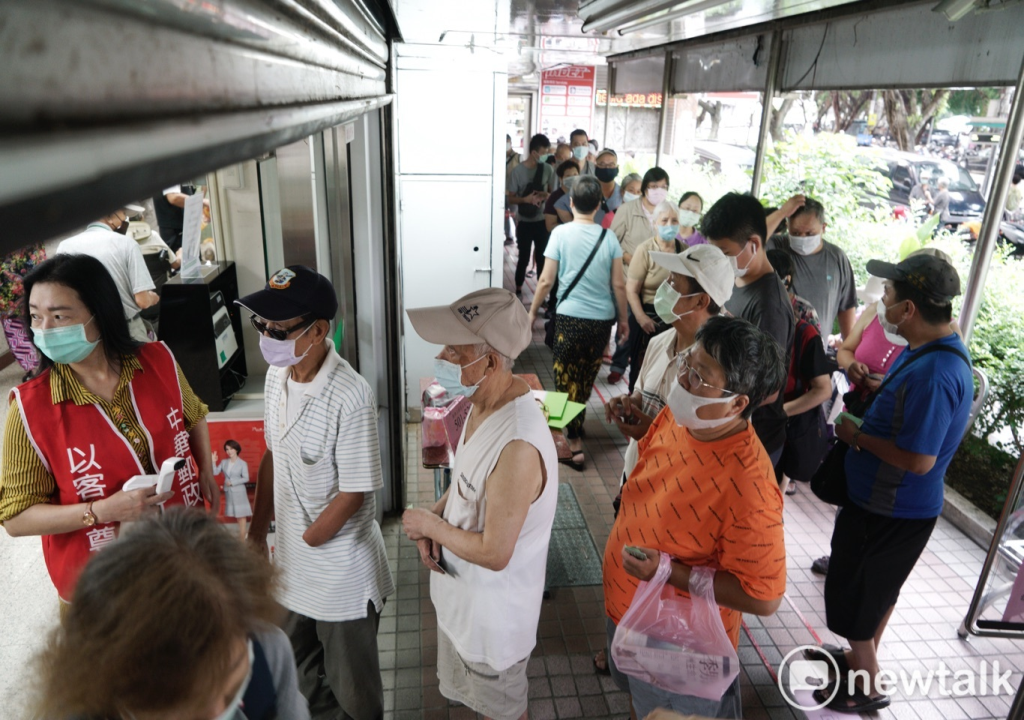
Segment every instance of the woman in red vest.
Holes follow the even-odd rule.
[[[217,513],[219,497],[213,477],[205,404],[194,394],[168,348],[161,343],[140,344],[132,340],[116,285],[100,261],[85,255],[59,255],[39,265],[24,281],[24,317],[30,318],[32,338],[41,358],[32,378],[12,391],[4,432],[3,465],[0,475],[0,521],[11,536],[42,535],[46,567],[63,603],[70,603],[78,574],[91,555],[116,538],[120,522],[135,521],[161,504],[198,506],[206,499]],[[158,496],[153,488],[125,491],[120,488],[135,475],[152,474],[171,456],[187,460],[176,473],[172,491]]]

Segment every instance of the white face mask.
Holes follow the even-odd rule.
[[[668,190],[665,188],[648,188],[646,195],[648,202],[655,206],[656,206],[666,199]]]
[[[740,278],[745,276],[748,272],[750,263],[752,262],[753,256],[747,261],[743,267],[739,267],[739,257],[745,253],[750,244],[749,241],[739,255],[735,256],[727,256],[729,261],[732,266],[735,277]]]
[[[886,313],[889,306],[885,305],[883,299],[878,299],[876,306],[876,313],[880,324],[884,332],[886,339],[892,344],[900,346],[906,346],[909,342],[898,334],[898,324],[891,323],[886,317]]]
[[[681,209],[678,212],[679,222],[682,227],[695,227],[700,219],[700,214],[689,210]]]
[[[310,325],[294,339],[278,340],[261,334],[259,340],[260,350],[268,364],[275,367],[287,367],[296,365],[303,360],[311,349],[312,344],[302,356],[295,356],[295,349],[296,341],[304,335],[314,325]]]
[[[732,415],[710,420],[704,419],[697,416],[697,409],[704,406],[728,403],[733,398],[705,398],[694,395],[676,381],[669,392],[665,402],[670,409],[677,424],[692,430],[710,429],[722,426],[734,420],[736,416]]]
[[[811,236],[790,236],[789,241],[790,247],[795,253],[805,256],[813,254],[820,246],[822,237],[820,234]]]
[[[507,141],[506,146],[506,150],[507,152],[511,152],[513,146],[511,141]]]
[[[624,192],[622,198],[624,203],[633,201],[639,199],[640,195],[628,192]]]

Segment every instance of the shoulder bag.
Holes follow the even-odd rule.
[[[544,190],[543,181],[545,163],[538,162],[536,171],[533,179],[527,186],[524,191],[523,198],[534,192]],[[533,219],[539,216],[542,211],[540,207],[530,204],[522,204],[518,206],[520,216],[523,218]]]
[[[814,474],[810,483],[812,492],[820,499],[827,503],[842,507],[849,503],[848,487],[845,466],[845,459],[850,446],[837,438],[833,438],[831,447],[818,469]],[[948,352],[957,355],[971,368],[970,360],[957,349],[943,345],[932,345],[888,375],[876,391],[870,394],[862,403],[865,412],[879,395],[884,387],[906,368],[923,357],[933,352]]]

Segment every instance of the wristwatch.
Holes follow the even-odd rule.
[[[91,527],[97,524],[98,520],[92,508],[93,508],[94,501],[90,501],[87,506],[87,507],[82,516],[82,524],[86,527]]]

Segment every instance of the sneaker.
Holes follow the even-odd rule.
[[[608,383],[613,384],[617,384],[621,381],[623,376],[620,372],[613,371],[609,373],[607,379]]]
[[[824,576],[827,575],[828,571],[830,556],[823,556],[814,561],[811,566],[811,571],[816,574]]]

